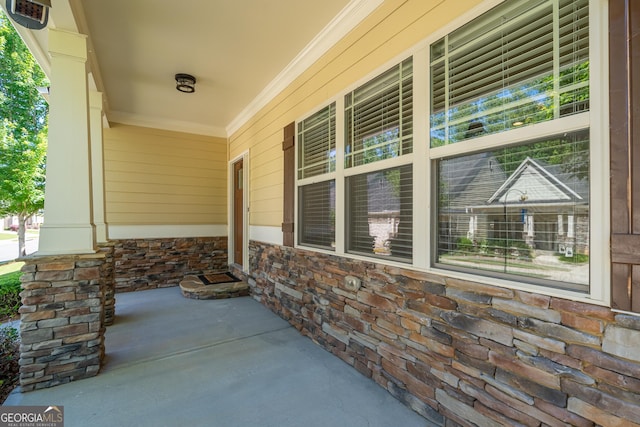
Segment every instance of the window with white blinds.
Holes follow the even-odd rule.
[[[591,144],[590,113],[589,0],[530,0],[526,1],[506,1],[452,32],[430,46],[430,158],[435,161],[437,181],[431,184],[438,204],[434,222],[437,233],[433,256],[436,265],[443,268],[574,291],[588,292],[590,281],[591,232],[590,189]],[[553,132],[544,124],[553,120]]]
[[[480,2],[486,12],[420,45],[390,67],[384,66],[361,85],[335,94],[326,105],[297,121],[296,244],[335,254],[424,270],[435,269],[486,283],[558,293],[604,301],[608,271],[590,260],[607,258],[609,234],[598,229],[607,219],[607,112],[606,45],[594,41],[607,39],[606,20],[592,19],[604,5],[598,0],[507,0],[490,9],[490,2]]]
[[[335,102],[326,107],[302,121],[298,123],[298,179],[306,178],[319,175],[330,172],[335,171],[335,152],[336,148],[335,129],[335,115],[336,111]]]
[[[366,255],[372,255],[407,261],[412,259],[413,178],[412,165],[404,166],[347,177],[346,183],[347,251],[351,253]]]
[[[413,72],[412,57],[378,76],[345,96],[345,168],[354,167],[382,160],[398,157],[413,152]]]
[[[511,146],[443,159],[438,162],[438,225],[437,262],[441,265],[465,271],[527,277],[529,281],[571,290],[585,290],[589,283],[590,228],[589,219],[589,131],[584,130],[564,134],[516,146]]]
[[[299,209],[298,222],[299,226],[298,239],[299,244],[333,250],[335,247],[335,180],[330,180],[299,187]]]
[[[298,123],[298,231],[297,235],[299,244],[333,250],[335,246],[335,208],[336,204],[335,179],[331,174],[336,169],[336,106],[334,102]],[[313,182],[308,181],[313,177]]]
[[[413,198],[413,167],[409,156],[413,151],[413,58],[410,57],[383,72],[344,96],[344,120],[336,138],[336,106],[335,102],[298,122],[298,244],[332,250],[339,247],[342,252],[390,259],[402,262],[412,262]],[[345,154],[343,163],[336,165],[336,149]],[[336,236],[336,223],[339,218],[344,235]]]
[[[484,134],[491,134],[587,111],[589,106],[589,0],[529,0],[525,1],[507,1],[447,35],[431,46],[431,132],[431,147],[437,147],[469,139]]]

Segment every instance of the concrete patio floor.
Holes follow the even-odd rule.
[[[178,287],[116,295],[116,323],[106,330],[106,365],[98,376],[48,389],[25,393],[13,392],[3,405],[63,405],[65,414],[65,426],[245,426],[351,426],[430,426],[429,422],[402,404],[375,383],[303,336],[286,322],[249,297],[220,300],[195,300],[182,297]]]

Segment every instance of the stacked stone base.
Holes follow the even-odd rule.
[[[220,237],[172,238],[138,239],[127,239],[113,241],[114,279],[116,293],[145,290],[166,287],[177,286],[186,275],[195,275],[215,271],[226,271],[228,262],[227,251],[227,236]]]
[[[180,287],[182,295],[187,298],[204,300],[215,299],[224,299],[244,296],[248,296],[250,292],[250,288],[246,282],[233,282],[205,285],[199,277],[195,275],[187,275],[180,283]]]
[[[509,426],[640,426],[640,318],[614,312],[608,308],[537,294],[462,280],[446,276],[252,241],[250,249],[252,295],[314,341],[386,389],[394,396],[437,425],[486,426],[502,425]]]
[[[104,284],[105,300],[104,304],[105,320],[104,319],[105,326],[111,326],[115,320],[115,309],[116,301],[115,294],[114,271],[114,243],[110,242],[100,244],[100,252],[105,255],[105,261],[102,266],[102,271],[101,275]]]
[[[104,273],[106,256],[103,252],[98,254],[43,257],[29,257],[24,259],[22,282],[21,332],[20,383],[23,392],[50,387],[76,380],[95,376],[101,368],[104,356],[104,342],[105,324],[104,320],[105,288]]]

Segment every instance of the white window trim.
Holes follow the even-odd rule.
[[[336,102],[336,171],[307,179],[296,179],[296,223],[299,223],[297,187],[311,183],[335,178],[336,194],[336,250],[327,250],[295,244],[300,248],[342,257],[438,274],[446,277],[606,306],[610,306],[610,211],[608,105],[608,9],[607,0],[590,0],[590,111],[513,130],[506,135],[499,133],[430,149],[429,126],[429,49],[431,44],[483,13],[500,4],[503,0],[486,0],[479,5],[442,28],[407,51],[387,62],[334,96],[300,117],[296,122],[296,133],[298,123],[331,103]],[[437,158],[491,149],[504,144],[553,135],[588,127],[590,132],[590,258],[597,261],[590,263],[589,293],[580,292],[444,269],[433,266],[434,197],[432,193],[433,163]],[[399,166],[413,163],[413,263],[405,263],[373,256],[363,256],[345,252],[345,177]],[[344,96],[410,56],[413,56],[413,112],[414,116],[413,153],[364,165],[348,168],[344,167],[345,136],[344,131]],[[299,158],[296,153],[296,175]]]
[[[590,108],[591,120],[591,135],[590,188],[591,197],[590,204],[590,255],[601,262],[590,263],[590,295],[593,300],[602,302],[610,307],[611,301],[611,266],[610,243],[611,224],[610,211],[610,179],[609,175],[610,163],[609,149],[610,145],[609,134],[609,62],[608,33],[608,2],[604,0],[590,0],[590,48],[594,59],[590,63],[590,93],[591,105],[597,105],[599,111]]]

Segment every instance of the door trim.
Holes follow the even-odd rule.
[[[228,211],[228,260],[229,264],[241,264],[243,273],[249,271],[248,265],[249,255],[248,257],[249,229],[249,195],[250,191],[249,170],[249,152],[246,151],[230,160],[228,164],[228,201],[227,205]],[[243,212],[242,216],[243,252],[243,259],[239,262],[234,259],[235,246],[234,231],[236,226],[233,213],[234,199],[234,164],[239,161],[243,161]]]

